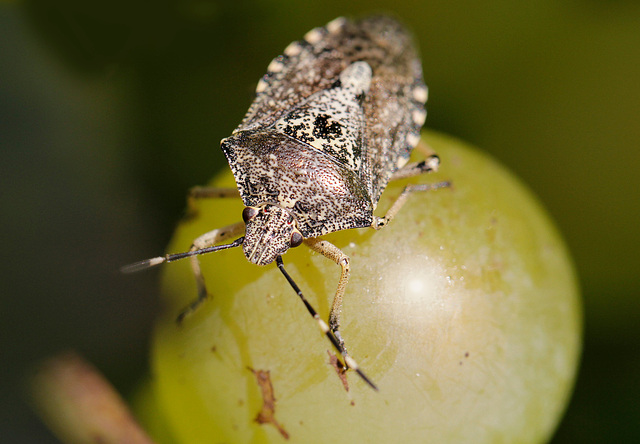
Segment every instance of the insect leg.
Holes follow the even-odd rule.
[[[225,227],[213,230],[202,235],[195,239],[189,250],[194,251],[206,248],[233,237],[243,234],[245,226],[244,222],[240,222]],[[179,314],[176,320],[179,324],[188,315],[194,312],[207,298],[207,292],[203,274],[202,273],[198,257],[192,255],[189,259],[194,276],[196,280],[198,295],[196,299]]]
[[[291,286],[302,301],[310,314],[318,323],[321,330],[329,340],[337,351],[341,354],[344,361],[347,367],[354,370],[370,387],[377,391],[377,387],[359,367],[356,361],[350,356],[346,352],[334,333],[324,321],[320,317],[313,307],[304,296],[300,289],[287,272],[284,267],[281,256],[276,256],[276,263],[278,268],[285,277]]]
[[[439,156],[432,154],[424,160],[419,162],[415,162],[407,164],[393,173],[390,179],[391,181],[411,177],[425,173],[437,171],[440,161]]]
[[[371,227],[377,230],[387,225],[395,216],[406,202],[407,199],[411,193],[421,191],[435,190],[441,188],[446,188],[451,186],[451,182],[445,181],[432,184],[423,184],[407,185],[403,191],[383,217],[374,217]]]
[[[350,260],[348,256],[344,254],[341,250],[329,242],[318,238],[309,238],[304,241],[308,247],[317,252],[341,266],[341,273],[336,292],[333,301],[329,318],[329,325],[331,330],[337,339],[344,354],[347,354],[346,347],[339,331],[340,319],[342,308],[343,296],[344,296],[350,273]]]
[[[240,198],[239,192],[237,188],[226,188],[210,187],[194,186],[189,191],[188,198],[196,199],[209,198]]]
[[[425,158],[431,157],[432,155],[436,154],[435,150],[422,138],[421,137],[418,143],[415,147],[414,149],[420,151]]]
[[[372,224],[372,228],[379,229],[385,226],[391,221],[406,202],[407,199],[412,192],[432,190],[440,188],[448,187],[452,184],[446,181],[433,184],[424,184],[408,185],[406,187],[387,212],[384,217],[374,217]],[[410,163],[394,172],[389,180],[397,180],[415,176],[420,174],[437,171],[440,160],[436,154],[431,154],[423,161]],[[433,153],[430,147],[418,145],[422,151]]]

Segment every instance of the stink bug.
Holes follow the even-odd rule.
[[[372,214],[388,181],[436,170],[439,162],[437,155],[430,155],[422,162],[407,164],[411,152],[418,143],[420,131],[426,116],[427,89],[423,81],[420,61],[408,33],[399,23],[387,17],[369,17],[356,22],[340,18],[307,33],[302,40],[292,43],[270,63],[267,72],[257,84],[255,99],[238,128],[220,143],[235,178],[237,189],[195,188],[192,197],[240,197],[245,205],[241,222],[211,231],[197,238],[188,252],[157,257],[124,267],[123,271],[131,272],[190,256],[198,288],[198,298],[178,316],[179,322],[208,298],[197,255],[242,245],[247,260],[258,265],[275,263],[343,359],[345,367],[355,370],[373,389],[377,388],[348,353],[339,330],[342,302],[350,272],[350,259],[338,248],[319,237],[335,231],[366,227],[380,229],[395,216],[411,192],[446,186],[446,183],[407,186],[383,218]],[[323,321],[284,268],[282,256],[287,250],[302,243],[340,265],[341,273],[327,324]],[[230,244],[217,244],[241,235]]]

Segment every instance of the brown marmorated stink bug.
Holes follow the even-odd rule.
[[[427,89],[423,81],[420,59],[408,33],[399,23],[389,17],[377,16],[355,21],[339,18],[307,33],[302,40],[291,43],[268,67],[267,72],[257,84],[255,99],[238,128],[220,143],[235,178],[237,189],[194,188],[192,195],[198,198],[240,197],[245,205],[242,215],[243,222],[210,231],[195,239],[188,252],[157,257],[123,267],[123,271],[131,272],[189,257],[198,286],[198,298],[178,316],[179,322],[207,299],[207,292],[197,255],[242,245],[246,259],[258,265],[266,265],[274,261],[287,280],[343,359],[345,367],[355,370],[373,389],[377,388],[347,352],[339,330],[342,302],[350,272],[350,260],[339,248],[319,237],[331,232],[362,227],[382,228],[395,216],[411,192],[443,187],[447,183],[408,185],[383,218],[372,215],[388,181],[436,170],[440,159],[432,153],[422,162],[407,163],[411,152],[417,145],[426,114]],[[284,268],[282,256],[287,250],[303,243],[341,266],[341,273],[327,323],[322,320]],[[241,236],[229,244],[217,245],[235,236]]]

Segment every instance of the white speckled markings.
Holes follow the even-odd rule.
[[[275,263],[341,357],[344,369],[353,369],[371,388],[377,388],[348,352],[340,330],[340,316],[350,272],[350,259],[340,249],[320,237],[331,232],[364,227],[381,228],[392,220],[412,192],[442,187],[446,184],[408,186],[384,217],[374,215],[380,196],[390,180],[413,176],[435,170],[439,159],[431,152],[423,162],[408,163],[409,155],[419,142],[421,128],[426,118],[425,103],[428,91],[422,79],[422,68],[410,36],[400,24],[389,17],[375,16],[356,21],[338,18],[305,34],[303,40],[291,43],[282,54],[271,61],[264,76],[257,83],[256,96],[242,122],[221,144],[237,184],[237,190],[199,189],[192,197],[240,197],[245,205],[241,222],[206,233],[195,240],[189,252],[155,258],[135,264],[126,270],[133,271],[189,256],[198,286],[198,298],[178,316],[180,322],[207,299],[207,292],[197,255],[241,245],[246,259],[258,265]],[[284,268],[282,254],[302,243],[336,263],[341,271],[328,322],[322,320]],[[236,236],[232,243],[217,245]]]

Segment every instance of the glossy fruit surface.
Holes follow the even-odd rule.
[[[325,237],[351,257],[351,277],[345,297],[341,330],[350,353],[381,390],[374,392],[352,372],[347,372],[348,392],[330,362],[333,349],[274,264],[259,268],[245,260],[240,247],[204,256],[200,260],[211,298],[179,327],[174,321],[176,314],[197,295],[188,260],[164,266],[163,293],[168,310],[158,324],[152,350],[155,398],[177,443],[264,442],[313,442],[543,442],[550,437],[567,403],[575,375],[580,348],[581,316],[578,287],[568,252],[542,206],[522,184],[492,159],[456,140],[429,132],[424,138],[441,157],[441,171],[409,180],[415,182],[452,181],[453,187],[412,195],[393,221],[382,230],[360,229],[343,231]],[[285,267],[323,318],[327,318],[339,275],[339,266],[302,246],[283,255]],[[192,214],[178,227],[168,252],[186,251],[195,237],[214,228],[241,221],[242,202],[216,199],[192,203]],[[407,181],[388,186],[375,213],[382,216]],[[230,172],[216,179],[215,185],[234,186]],[[265,383],[257,383],[268,371],[274,402]],[[262,411],[262,424],[255,420]]]

